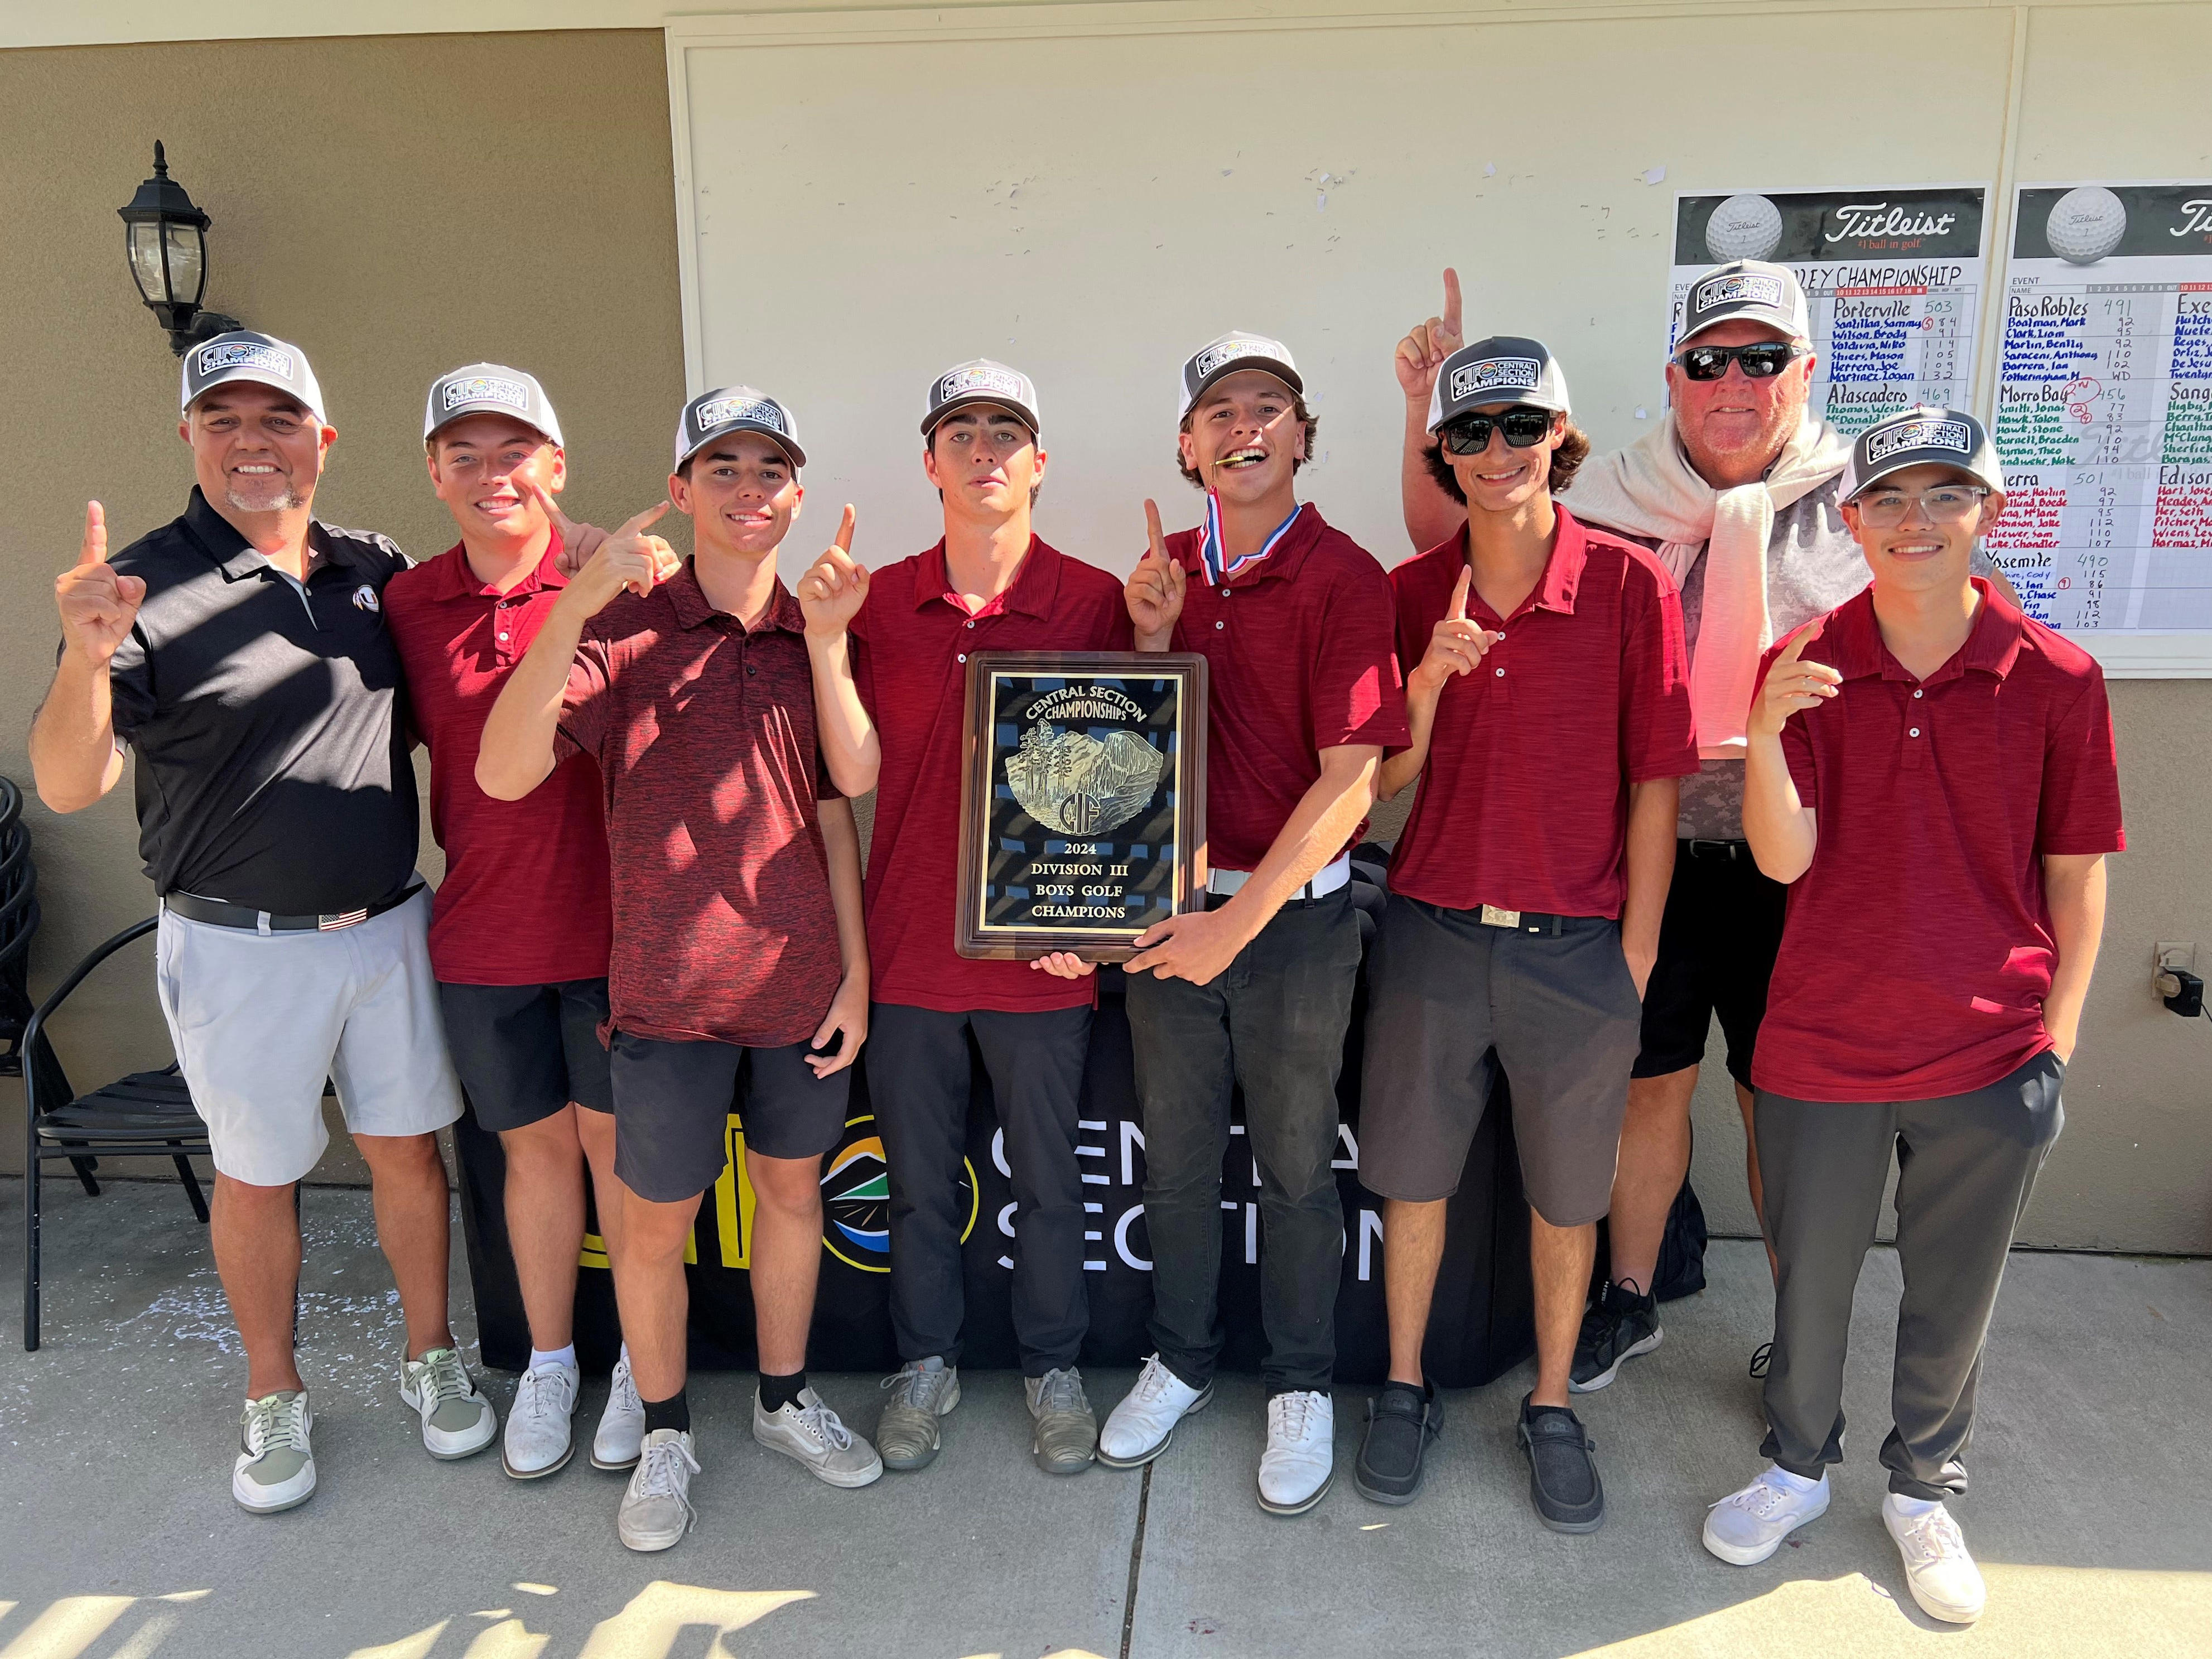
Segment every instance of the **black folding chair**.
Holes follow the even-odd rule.
[[[0,1075],[20,1075],[22,1033],[33,1008],[27,994],[28,952],[40,918],[36,896],[36,868],[32,860],[29,832],[20,820],[22,801],[21,792],[12,781],[0,775],[0,1042],[7,1045],[0,1053]]]
[[[189,1155],[210,1153],[209,1131],[195,1109],[178,1065],[133,1074],[82,1096],[76,1095],[46,1033],[57,1010],[96,967],[125,945],[155,931],[157,920],[149,917],[120,932],[91,951],[32,1015],[22,1040],[27,1109],[24,1346],[36,1352],[40,1343],[40,1213],[42,1164],[53,1160],[70,1161],[88,1195],[97,1196],[96,1159],[101,1156],[171,1156],[198,1220],[205,1224],[209,1210]]]

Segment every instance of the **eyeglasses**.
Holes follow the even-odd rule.
[[[1903,523],[1913,505],[1917,504],[1931,524],[1949,524],[1962,521],[1991,490],[1985,487],[1948,483],[1916,493],[1875,488],[1857,497],[1855,503],[1865,525],[1875,529],[1893,529]]]
[[[1457,418],[1438,429],[1441,444],[1452,453],[1464,455],[1479,453],[1487,448],[1493,428],[1502,432],[1509,447],[1527,448],[1538,444],[1551,431],[1553,417],[1552,411],[1524,404],[1515,404],[1496,414],[1476,413]]]
[[[1810,353],[1804,345],[1781,342],[1763,342],[1735,346],[1704,344],[1685,347],[1674,360],[1689,380],[1702,383],[1723,378],[1731,362],[1739,363],[1747,379],[1767,379],[1779,374],[1790,362]]]

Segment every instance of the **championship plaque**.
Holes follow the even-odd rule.
[[[1202,902],[1207,664],[1198,653],[987,652],[969,653],[967,670],[956,949],[963,957],[1025,959],[1066,950],[1101,962],[1126,960],[1147,927]]]

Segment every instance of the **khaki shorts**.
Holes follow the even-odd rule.
[[[431,897],[427,890],[394,908],[353,927],[328,932],[258,933],[193,921],[163,908],[157,925],[156,989],[194,1105],[209,1126],[216,1169],[235,1180],[258,1186],[285,1186],[307,1175],[328,1146],[320,1104],[325,1079],[334,1081],[347,1127],[355,1134],[398,1136],[434,1132],[461,1115],[461,1096],[447,1053],[427,942]]]

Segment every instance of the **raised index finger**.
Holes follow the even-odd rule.
[[[616,532],[613,539],[623,540],[637,534],[657,521],[671,508],[671,502],[665,499],[655,506],[631,517]]]
[[[1822,634],[1826,618],[1820,618],[1803,628],[1791,640],[1777,659],[1778,663],[1794,663],[1799,660],[1805,647]]]
[[[849,503],[844,506],[840,526],[833,544],[841,551],[849,555],[856,517],[854,507]]]
[[[1445,296],[1445,302],[1443,319],[1446,328],[1455,339],[1462,337],[1462,303],[1459,282],[1455,269],[1448,266],[1443,272]]]
[[[550,492],[534,478],[517,474],[514,480],[526,495],[541,509],[556,529],[562,532],[565,541],[575,526],[561,509]]]
[[[1147,497],[1144,503],[1147,531],[1149,556],[1164,564],[1166,560],[1163,525],[1156,501]]]
[[[1462,621],[1467,619],[1472,575],[1471,566],[1463,566],[1454,591],[1448,620]]]
[[[96,500],[87,502],[84,530],[78,562],[80,565],[104,562],[108,554],[103,505]]]

